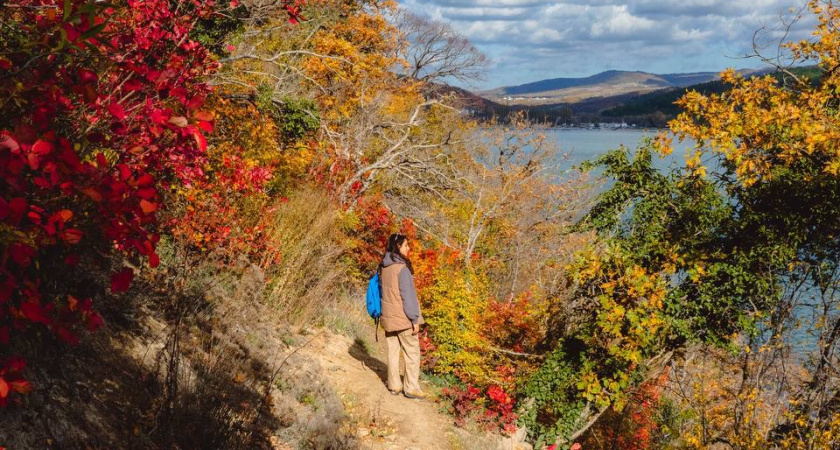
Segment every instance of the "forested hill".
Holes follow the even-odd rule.
[[[661,113],[668,117],[675,117],[681,109],[674,103],[691,90],[705,95],[722,93],[728,89],[727,85],[719,80],[706,82],[692,85],[682,88],[670,88],[643,94],[625,99],[624,104],[604,110],[601,115],[605,117],[619,118],[629,116],[641,116]],[[815,66],[790,69],[791,72],[799,76],[806,76],[813,83],[818,81],[820,72]],[[773,75],[783,81],[785,74],[777,71]],[[757,74],[766,74],[766,72],[757,72]]]
[[[719,79],[677,87],[666,87],[646,92],[633,92],[587,98],[574,102],[545,103],[541,104],[518,104],[514,102],[504,102],[504,104],[473,95],[466,95],[473,112],[476,116],[483,118],[496,117],[506,117],[515,111],[523,111],[534,120],[552,124],[567,124],[601,122],[624,122],[645,127],[663,127],[680,112],[680,108],[675,103],[688,92],[693,91],[706,95],[722,93],[731,87]],[[818,83],[821,71],[815,66],[791,68],[788,73],[806,77],[812,83]],[[791,76],[783,71],[753,70],[751,71],[738,71],[746,78],[771,74],[783,83]],[[692,79],[691,74],[675,74],[667,76],[674,79],[681,77],[682,81]],[[456,90],[462,94],[467,91]]]
[[[667,87],[680,87],[713,80],[718,78],[718,72],[708,72],[677,74],[665,74],[661,75],[638,71],[632,71],[610,70],[586,77],[574,78],[562,78],[548,79],[520,85],[503,87],[491,90],[483,93],[490,96],[509,95],[545,95],[549,92],[578,87],[590,87],[601,86],[606,88],[620,85],[633,84],[648,88]]]

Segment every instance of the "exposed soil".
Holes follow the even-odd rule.
[[[345,405],[345,409],[356,426],[356,434],[364,448],[377,449],[431,450],[460,449],[511,449],[528,447],[492,434],[469,432],[454,426],[452,418],[441,411],[440,406],[433,398],[418,400],[390,394],[386,387],[385,343],[383,338],[368,352],[365,344],[361,341],[324,330],[319,332],[300,352],[309,358],[319,361],[325,376]],[[433,389],[421,380],[421,385],[427,394],[432,393]]]

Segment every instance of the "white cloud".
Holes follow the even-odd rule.
[[[468,7],[464,8],[456,7],[441,7],[439,11],[444,16],[451,20],[457,20],[462,18],[468,20],[516,20],[526,18],[530,10],[529,8],[513,7],[499,7],[495,8],[487,7]]]
[[[727,0],[576,0],[554,1],[526,0],[400,0],[406,8],[452,24],[454,28],[468,37],[490,57],[493,65],[485,87],[518,84],[547,78],[590,75],[604,70],[615,69],[663,72],[716,71],[729,66],[746,67],[756,61],[731,59],[751,51],[753,33],[764,26],[768,30],[763,38],[770,43],[784,34],[780,14],[788,14],[790,8],[801,9],[806,0],[754,0],[750,2]],[[793,27],[790,38],[797,39],[806,37],[813,24],[813,17],[809,15],[808,20]]]
[[[597,38],[608,36],[612,36],[618,38],[636,38],[641,35],[645,35],[651,31],[656,29],[659,24],[652,20],[634,16],[630,14],[626,5],[603,8],[601,12],[606,16],[600,20],[594,21],[591,26],[590,31],[591,36]]]

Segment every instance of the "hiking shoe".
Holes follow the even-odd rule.
[[[405,397],[409,398],[410,399],[424,399],[426,398],[426,394],[421,392],[416,392],[416,393],[405,391],[404,392]]]

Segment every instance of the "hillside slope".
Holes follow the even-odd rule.
[[[633,93],[643,93],[671,87],[681,87],[716,79],[718,73],[710,72],[660,75],[637,71],[621,71],[613,70],[582,78],[560,78],[544,80],[515,86],[503,87],[479,93],[479,95],[494,101],[510,104],[533,104],[574,103],[596,97],[607,97]]]
[[[507,105],[533,105],[576,104],[592,100],[630,95],[641,95],[660,90],[681,88],[713,82],[719,79],[719,72],[672,73],[668,74],[656,74],[640,71],[627,71],[611,70],[590,76],[579,78],[559,78],[543,80],[514,86],[507,86],[475,93],[489,100]],[[745,76],[767,73],[771,70],[742,69],[738,71]]]

